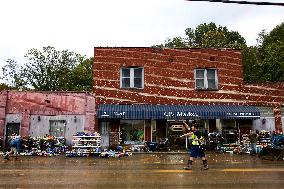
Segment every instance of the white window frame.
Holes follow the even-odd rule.
[[[213,68],[196,68],[194,71],[195,85],[195,89],[200,90],[218,90],[218,84],[217,69]],[[215,72],[215,82],[216,88],[208,88],[208,80],[207,71],[209,70],[214,70]],[[204,83],[204,87],[198,87],[197,84],[196,79],[200,79],[202,78],[197,78],[197,73],[196,75],[197,70],[201,70],[205,72],[203,74]]]
[[[144,67],[121,67],[120,72],[120,88],[128,89],[133,88],[139,89],[144,89]],[[141,84],[142,85],[141,88],[139,87],[135,87],[134,84],[135,75],[134,74],[134,70],[136,69],[138,68],[142,69],[142,73]],[[122,72],[123,69],[129,69],[130,71],[130,87],[123,87],[122,82],[123,81]]]

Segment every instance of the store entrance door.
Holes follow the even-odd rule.
[[[184,124],[180,121],[169,121],[167,122],[168,128],[168,136],[170,148],[174,150],[179,150],[184,149],[186,145],[185,140],[185,139],[180,137],[183,133],[184,135],[185,129]]]
[[[5,140],[5,147],[9,148],[10,147],[9,144],[9,137],[14,133],[18,135],[19,135],[20,127],[20,123],[7,123],[6,127]]]
[[[108,148],[110,144],[110,126],[109,121],[102,121],[101,124],[102,125],[98,128],[102,129],[99,131],[101,135],[101,144],[102,148]]]

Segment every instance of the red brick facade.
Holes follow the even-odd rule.
[[[274,107],[276,129],[281,129],[281,114],[280,107],[284,105],[284,83],[264,84],[248,84],[244,83],[243,74],[243,67],[241,53],[239,50],[218,49],[170,49],[148,48],[100,48],[95,48],[93,72],[93,79],[94,83],[93,88],[94,94],[96,98],[96,105],[103,104],[180,104],[184,105],[195,104],[218,105],[216,104],[229,105],[242,105],[265,106]],[[120,89],[120,67],[139,66],[144,67],[144,89]],[[216,68],[218,79],[218,90],[214,90],[210,91],[206,90],[195,90],[194,68]]]

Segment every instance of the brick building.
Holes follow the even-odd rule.
[[[243,64],[240,50],[218,49],[170,49],[148,48],[118,48],[100,47],[94,49],[93,79],[94,83],[93,88],[97,110],[97,115],[94,128],[103,134],[103,145],[107,146],[109,140],[113,140],[112,134],[119,131],[123,134],[119,137],[122,142],[136,140],[140,137],[148,141],[154,141],[160,138],[179,134],[182,130],[179,120],[186,120],[190,122],[197,122],[201,128],[209,132],[221,132],[225,134],[234,133],[237,137],[252,130],[266,130],[270,131],[281,130],[284,120],[284,83],[276,83],[248,84],[243,81]]]
[[[44,92],[22,91],[0,91],[0,138],[6,140],[8,136],[15,132],[23,136],[42,136],[49,134],[56,136],[62,136],[66,138],[67,144],[71,144],[73,134],[79,131],[94,131],[94,123],[95,107],[93,95],[83,92]]]
[[[219,49],[170,49],[148,48],[101,48],[95,48],[93,71],[93,94],[82,92],[62,92],[0,91],[0,138],[5,138],[12,132],[17,132],[23,136],[29,135],[34,136],[49,134],[64,136],[67,140],[67,144],[71,144],[72,136],[76,131],[99,131],[102,135],[102,146],[108,146],[121,140],[125,143],[148,141],[156,141],[162,138],[170,138],[172,143],[177,143],[175,136],[179,136],[184,130],[180,120],[187,120],[189,124],[194,121],[205,131],[222,133],[227,137],[227,141],[231,142],[250,130],[265,130],[270,131],[283,130],[284,116],[284,83],[273,83],[251,84],[244,83],[243,76],[243,68],[241,52],[237,50]]]

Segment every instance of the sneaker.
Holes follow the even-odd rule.
[[[209,168],[209,166],[207,165],[205,166],[204,166],[200,169],[203,170],[208,170]]]
[[[9,160],[9,156],[7,155],[5,155],[4,158],[5,160]]]
[[[192,168],[190,167],[185,167],[182,169],[187,170],[192,170]]]

